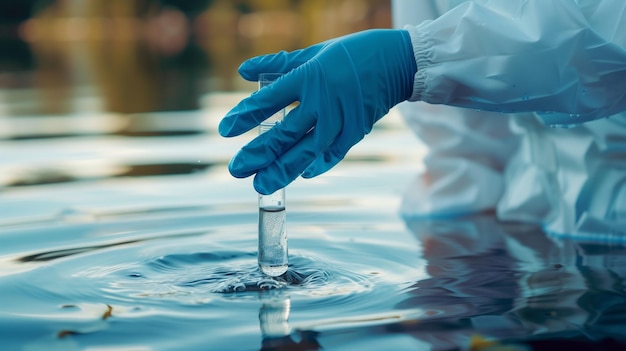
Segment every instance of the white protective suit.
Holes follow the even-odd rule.
[[[405,102],[398,107],[409,124],[430,150],[424,160],[425,172],[419,176],[404,198],[402,211],[405,216],[445,217],[495,210],[499,219],[541,224],[550,232],[559,235],[589,236],[596,239],[626,241],[626,83],[626,0],[492,0],[458,1],[450,0],[393,0],[393,20],[396,27],[409,29],[418,67],[411,100],[424,102]]]

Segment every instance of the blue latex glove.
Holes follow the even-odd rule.
[[[237,136],[253,128],[278,111],[298,100],[299,105],[290,112],[279,125],[260,135],[242,148],[230,161],[229,170],[234,177],[243,178],[255,174],[254,187],[260,194],[269,194],[287,185],[301,174],[305,178],[311,178],[327,171],[343,159],[349,149],[371,131],[373,124],[386,114],[391,107],[409,98],[412,92],[414,76],[417,70],[409,34],[404,30],[379,29],[364,31],[338,38],[290,53],[284,52],[252,58],[244,62],[238,70],[246,80],[255,81],[260,73],[269,72],[287,73],[270,85],[254,93],[234,107],[220,122],[219,133],[226,137]]]

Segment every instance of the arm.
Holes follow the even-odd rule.
[[[253,58],[241,64],[240,72],[244,78],[254,81],[260,72],[282,72],[286,74],[276,82],[243,100],[226,115],[219,125],[220,134],[227,137],[239,135],[251,129],[275,112],[295,101],[301,103],[288,114],[283,122],[244,146],[229,164],[230,173],[238,178],[255,175],[254,186],[259,193],[268,194],[287,185],[300,175],[306,178],[314,177],[330,169],[342,159],[351,147],[362,139],[389,109],[404,100],[421,100],[431,103],[502,112],[541,112],[549,124],[576,123],[609,116],[626,110],[626,35],[625,15],[626,6],[623,0],[477,0],[459,6],[433,21],[428,21],[407,30],[377,30],[360,32],[289,53],[284,52]],[[600,8],[614,14],[609,22],[602,16],[589,16]]]
[[[524,1],[485,1],[464,3],[435,20],[407,28],[410,33],[418,68],[410,101],[421,100],[431,103],[508,113],[523,112],[537,112],[550,124],[577,123],[609,116],[626,110],[626,42],[615,33],[626,32],[626,5],[622,0],[596,1],[582,7],[575,1],[530,0]],[[594,11],[611,9],[617,14],[612,18],[593,16]]]

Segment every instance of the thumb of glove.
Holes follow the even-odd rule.
[[[245,79],[249,81],[257,81],[260,73],[286,73],[308,61],[320,51],[323,44],[319,44],[306,48],[290,52],[282,51],[277,53],[253,57],[243,62],[238,69],[239,74]]]

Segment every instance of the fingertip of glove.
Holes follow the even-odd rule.
[[[218,126],[218,132],[221,136],[226,137],[231,137],[239,135],[243,133],[248,130],[242,130],[241,126],[238,124],[239,120],[239,116],[241,112],[242,108],[241,106],[243,101],[234,107],[223,117]],[[245,112],[245,107],[243,109]]]
[[[259,74],[258,63],[261,57],[257,56],[249,59],[245,61],[240,65],[238,69],[238,74],[246,80],[251,81],[257,81]]]
[[[315,175],[311,172],[307,170],[305,170],[301,175],[302,178],[309,179],[315,177]]]
[[[277,189],[271,190],[273,189],[268,188],[267,185],[262,182],[259,177],[255,177],[253,184],[254,189],[260,194],[265,195],[269,195],[276,191]]]
[[[332,161],[323,159],[317,159],[308,167],[304,171],[301,175],[302,178],[308,179],[313,178],[322,174],[326,172],[332,168],[336,163]]]
[[[228,114],[227,116],[223,118],[220,122],[218,126],[218,133],[223,137],[228,137],[233,136],[232,131],[234,123],[231,118],[228,117]]]
[[[228,165],[229,172],[233,177],[238,178],[244,178],[248,177],[254,173],[253,171],[250,171],[240,159],[240,152],[238,152],[231,160]]]
[[[302,178],[308,179],[313,178],[321,174],[322,173],[324,173],[324,171],[319,172],[321,171],[315,166],[317,165],[313,164],[307,168],[301,175]]]

